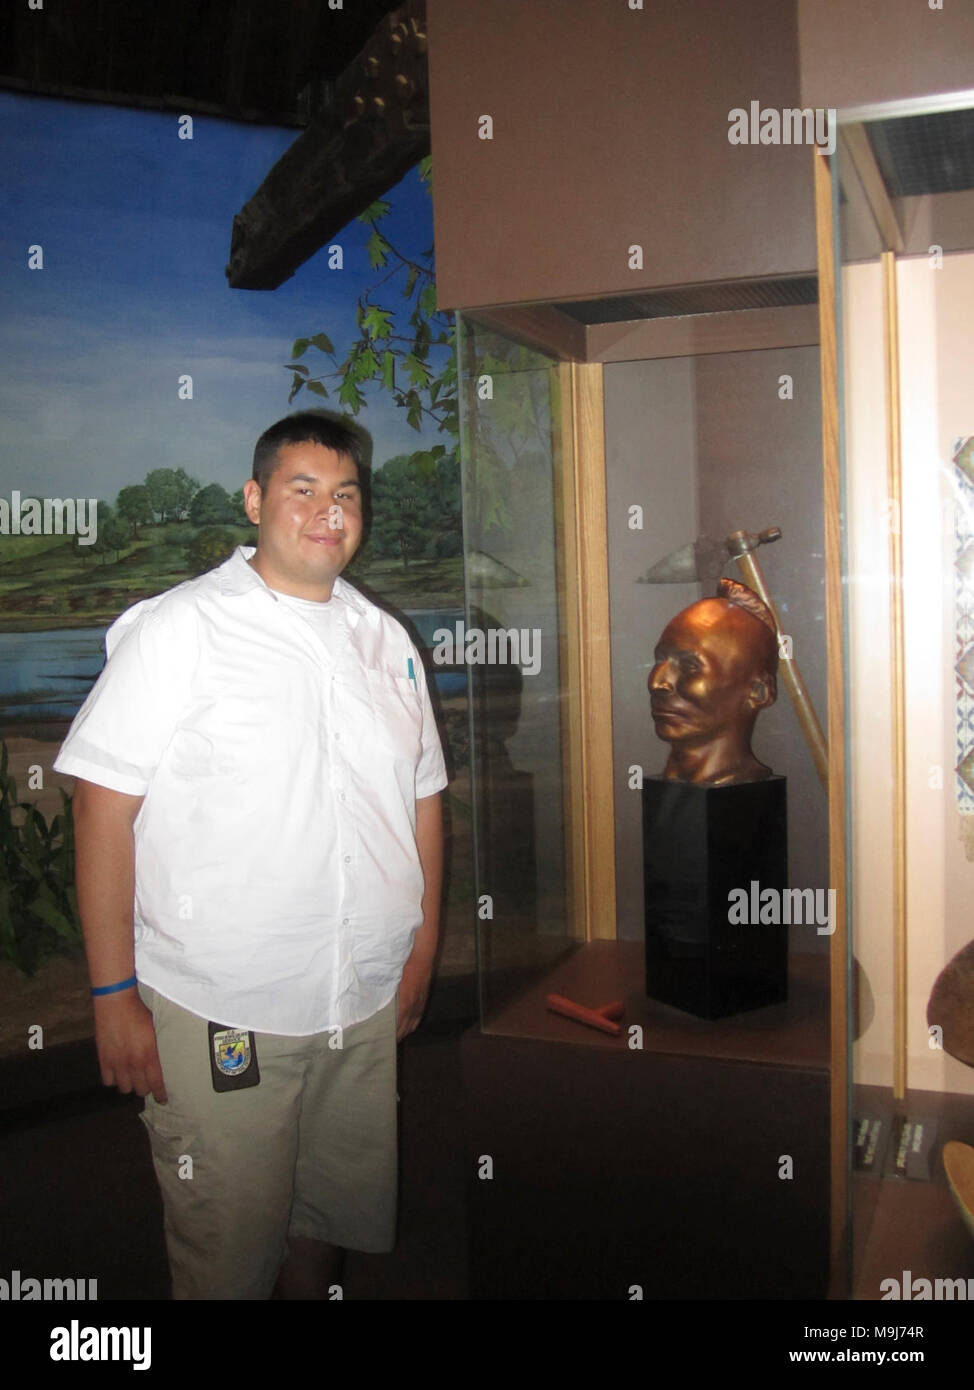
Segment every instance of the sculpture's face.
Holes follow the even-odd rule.
[[[772,684],[763,678],[763,641],[758,620],[720,598],[698,602],[676,616],[667,626],[654,652],[654,664],[648,679],[652,716],[658,737],[670,743],[704,745],[724,735],[738,733],[746,740],[758,710],[774,700]]]

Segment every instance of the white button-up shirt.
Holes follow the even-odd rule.
[[[136,853],[135,933],[137,974],[147,985],[201,1017],[236,1027],[296,1036],[346,1026],[372,1016],[393,997],[422,915],[423,877],[415,839],[416,801],[440,791],[448,780],[420,658],[402,626],[339,578],[334,583],[331,642],[327,645],[292,604],[280,600],[246,561],[254,549],[241,546],[223,566],[123,612],[106,635],[107,664],[72,725],[54,768],[112,789],[145,798],[134,825]]]

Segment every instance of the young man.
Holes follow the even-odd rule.
[[[244,496],[248,516],[259,529],[256,551],[242,546],[218,569],[125,611],[107,634],[107,666],[72,725],[55,767],[78,778],[74,800],[78,897],[93,988],[97,1045],[103,1081],[148,1097],[144,1114],[163,1198],[174,1298],[324,1298],[340,1274],[342,1249],[388,1250],[394,1241],[396,1170],[396,1040],[416,1028],[425,1006],[437,940],[442,854],[440,793],[447,779],[420,658],[401,626],[339,578],[361,541],[363,521],[359,439],[352,430],[314,411],[287,416],[260,437]]]

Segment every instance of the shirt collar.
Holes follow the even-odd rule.
[[[240,545],[229,558],[214,571],[221,593],[226,596],[236,596],[263,589],[276,602],[278,598],[248,561],[256,552],[256,547]],[[373,618],[378,611],[351,585],[339,577],[334,580],[332,596],[345,604],[349,611],[349,618],[353,625],[362,617]]]

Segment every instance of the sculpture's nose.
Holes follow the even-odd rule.
[[[672,683],[669,670],[670,662],[657,662],[650,671],[647,683],[649,691],[672,689]]]

